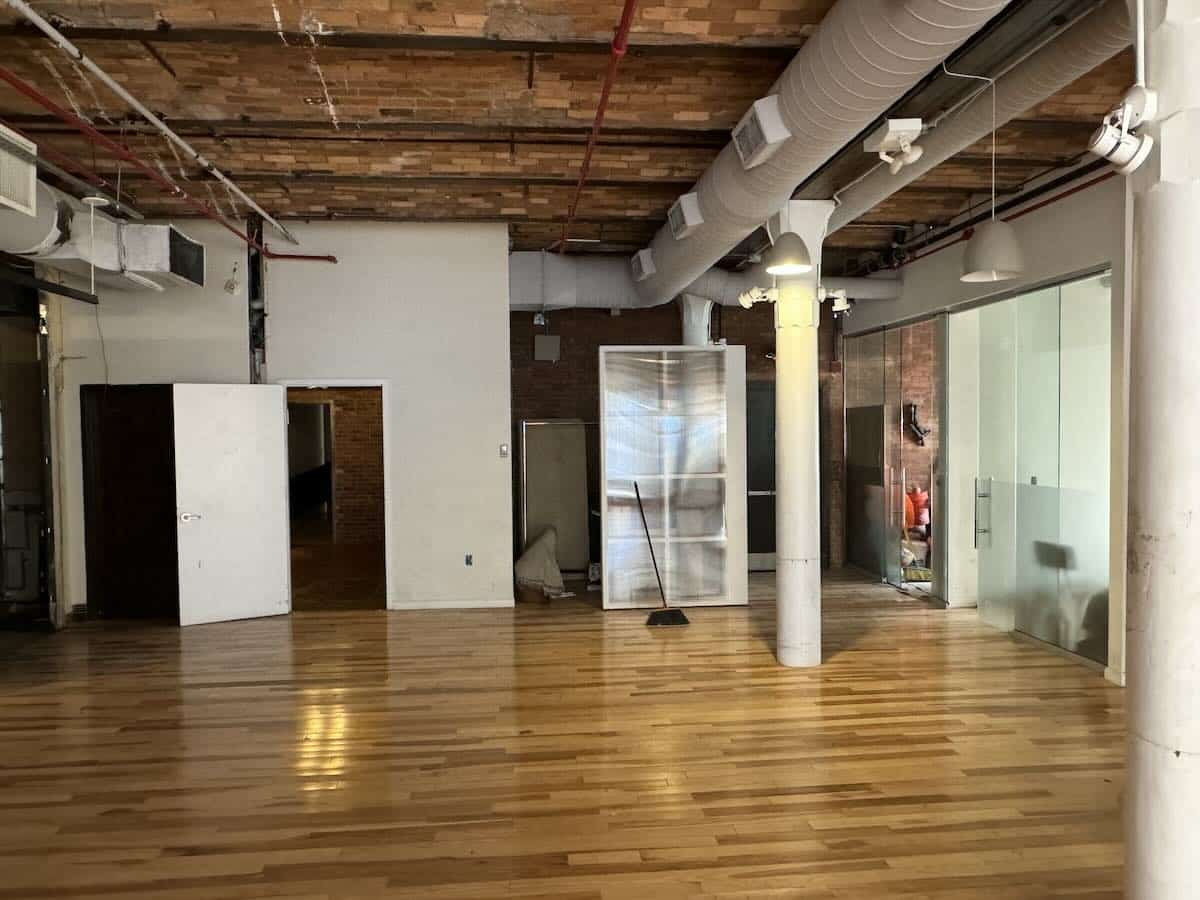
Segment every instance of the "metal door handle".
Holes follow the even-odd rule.
[[[202,515],[194,513],[184,512],[179,514],[179,520],[184,523],[200,520],[202,519]]]
[[[775,496],[776,492],[773,490],[751,490],[747,492],[749,497]]]

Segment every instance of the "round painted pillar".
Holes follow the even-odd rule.
[[[1146,127],[1158,144],[1146,163],[1130,177],[1134,200],[1134,290],[1131,309],[1130,438],[1127,617],[1128,786],[1126,800],[1126,900],[1190,900],[1200,896],[1200,816],[1200,580],[1196,566],[1200,545],[1200,157],[1200,73],[1194,51],[1200,43],[1200,0],[1147,0],[1149,84],[1159,92],[1160,110],[1157,122]]]
[[[711,312],[714,301],[687,293],[680,295],[678,301],[680,308],[682,324],[682,344],[690,346],[708,346],[711,342]]]
[[[821,663],[821,630],[818,333],[819,316],[815,277],[779,278],[775,317],[776,416],[775,429],[776,475],[776,582],[777,604],[776,656],[782,666],[811,667]]]

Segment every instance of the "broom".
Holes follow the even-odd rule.
[[[682,611],[676,608],[670,608],[667,603],[650,535],[638,484],[634,481],[635,494],[654,569],[663,607],[652,612],[647,621],[647,626],[659,627],[668,626],[686,626],[690,622]]]

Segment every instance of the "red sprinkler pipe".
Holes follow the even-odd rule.
[[[4,66],[0,66],[0,80],[7,83],[19,92],[83,134],[93,143],[102,146],[119,158],[129,163],[173,196],[199,212],[205,217],[220,224],[249,246],[259,251],[267,259],[337,262],[336,257],[331,255],[317,255],[274,253],[239,229],[210,205],[189,195],[176,183],[153,168],[133,154],[128,148],[106,136],[80,117],[63,108],[32,86],[26,83]]]
[[[612,42],[610,55],[592,127],[587,140],[583,160],[573,196],[563,223],[558,249],[560,253],[565,252],[570,225],[574,219],[583,188],[587,179],[594,149],[599,137],[608,103],[611,89],[615,82],[618,68],[628,46],[628,38],[636,8],[637,0],[625,0],[623,11]]]

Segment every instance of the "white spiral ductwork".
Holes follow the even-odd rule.
[[[996,121],[999,126],[1027,111],[1072,83],[1129,46],[1131,37],[1128,11],[1125,0],[1110,0],[996,81]],[[985,89],[969,105],[918,141],[924,151],[920,159],[894,175],[885,167],[878,168],[860,182],[839,194],[839,203],[830,220],[830,233],[859,218],[897,191],[921,177],[941,163],[989,135],[992,129],[992,110],[990,89]]]
[[[509,286],[510,308],[514,310],[551,310],[577,308],[625,309],[640,306],[639,297],[626,257],[569,255],[536,251],[517,251],[509,255]],[[712,267],[687,287],[685,293],[723,305],[736,305],[740,295],[754,287],[770,287],[774,279],[758,268],[734,273]],[[898,277],[874,277],[870,278],[822,278],[826,291],[845,290],[848,297],[858,300],[885,300],[899,298],[902,282]]]
[[[695,187],[704,223],[685,239],[676,240],[667,226],[659,230],[651,244],[656,272],[637,285],[642,305],[656,305],[670,301],[788,201],[795,188],[1008,4],[1009,0],[839,0],[770,90],[779,97],[779,111],[792,136],[766,162],[746,171],[732,143],[725,146]]]

